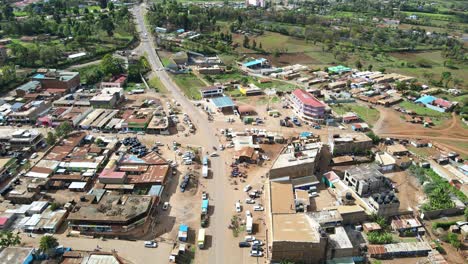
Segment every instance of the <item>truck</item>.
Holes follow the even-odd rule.
[[[207,166],[208,166],[209,159],[208,156],[204,156],[202,161],[202,165]]]
[[[181,224],[179,228],[178,235],[178,239],[181,241],[186,242],[188,238],[188,226],[183,224]]]
[[[202,170],[202,176],[205,178],[209,177],[208,176],[208,165],[203,165]]]
[[[203,201],[202,199],[202,203],[201,210],[202,214],[207,214],[208,212],[209,205],[209,201],[208,199],[204,199]]]
[[[200,249],[203,249],[205,244],[205,228],[204,230],[203,228],[199,230],[198,235],[197,244]]]
[[[247,216],[246,219],[246,231],[248,235],[249,233],[249,235],[253,233],[253,217],[251,216]]]

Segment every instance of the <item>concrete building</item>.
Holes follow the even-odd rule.
[[[33,254],[35,253],[35,249],[34,248],[22,247],[5,247],[7,248],[3,248],[0,252],[0,263],[17,264],[29,264],[33,263]]]
[[[113,108],[123,100],[124,100],[124,89],[122,88],[103,88],[100,92],[100,93],[91,98],[90,101],[91,106],[98,108]]]
[[[344,182],[351,186],[359,196],[363,197],[368,196],[374,193],[387,190],[392,188],[392,184],[390,180],[385,177],[375,166],[369,165],[362,165],[358,166],[355,166],[345,171]]]
[[[80,77],[79,72],[72,72],[62,71],[54,69],[38,69],[37,74],[32,77],[32,81],[39,81],[43,89],[52,93],[66,93],[74,91],[80,84]]]
[[[157,197],[137,195],[104,195],[105,192],[94,192],[85,196],[84,201],[81,201],[68,216],[69,226],[74,230],[79,231],[83,234],[92,235],[124,235],[136,229],[147,228],[147,224],[148,215]]]
[[[16,95],[16,96],[20,97],[24,97],[28,94],[35,92],[36,92],[41,89],[41,85],[40,82],[36,81],[30,81],[20,86],[15,89]]]
[[[269,178],[272,179],[280,178],[289,176],[291,179],[314,175],[316,168],[321,156],[322,147],[321,143],[307,143],[305,144],[298,142],[285,147],[282,152],[273,163],[272,167],[269,172]]]
[[[348,134],[340,134],[332,135],[329,139],[329,143],[331,151],[333,155],[338,156],[342,154],[349,154],[347,153],[357,154],[359,153],[364,154],[371,149],[373,145],[372,140],[366,135],[362,133],[350,133]]]
[[[44,143],[44,139],[43,135],[36,130],[30,130],[21,129],[4,132],[0,134],[0,144],[12,150],[33,151],[37,149]]]
[[[301,89],[296,89],[291,93],[290,98],[291,104],[295,113],[299,116],[298,117],[305,121],[314,122],[318,122],[322,123],[325,119],[325,113],[326,105],[322,102],[317,99],[309,93]]]
[[[322,263],[325,261],[325,257],[327,241],[327,237],[319,232],[320,225],[305,214],[280,214],[272,216],[271,243],[271,260],[274,262],[284,260],[286,259],[293,262],[316,263]]]
[[[215,85],[213,86],[202,87],[201,86],[200,91],[202,98],[206,98],[213,97],[223,96],[224,89],[223,86],[219,85]]]
[[[50,101],[36,100],[23,105],[19,108],[14,110],[7,115],[7,121],[13,123],[24,123],[35,124],[38,118],[46,114],[50,109],[52,105]]]

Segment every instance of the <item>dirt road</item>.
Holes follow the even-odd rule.
[[[407,138],[427,139],[433,141],[457,152],[468,155],[468,149],[458,144],[468,142],[468,136],[467,129],[463,128],[463,127],[455,113],[452,113],[452,118],[442,125],[438,127],[428,128],[423,127],[421,124],[414,124],[406,122],[400,117],[400,113],[390,108],[380,107],[374,107],[380,111],[380,117],[373,129],[375,133],[382,137]]]
[[[168,73],[162,70],[163,66],[155,50],[155,46],[144,22],[144,4],[134,8],[133,12],[136,19],[138,33],[140,32],[142,40],[141,48],[146,52],[149,62],[153,70],[174,99],[180,103],[184,112],[190,114],[192,121],[197,127],[200,137],[196,144],[204,147],[204,151],[211,151],[219,146],[219,141],[215,133],[216,130],[189,100],[184,95],[178,86],[173,82]],[[213,178],[207,186],[213,200],[215,210],[211,222],[210,226],[207,231],[208,235],[212,235],[212,248],[209,255],[208,263],[227,263],[225,256],[232,245],[227,245],[225,242],[228,232],[227,226],[229,222],[229,216],[226,212],[227,208],[225,198],[228,184],[226,174],[226,170],[224,154],[220,151],[220,156],[211,159],[211,169],[213,174]],[[241,261],[235,255],[229,254],[230,258],[228,263],[240,263]]]

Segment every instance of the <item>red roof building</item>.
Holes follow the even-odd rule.
[[[290,98],[293,109],[297,113],[298,117],[306,121],[319,122],[323,122],[325,117],[325,111],[326,105],[322,102],[309,93],[301,89],[297,89],[292,92]]]
[[[449,109],[454,105],[449,101],[445,100],[441,98],[437,98],[439,99],[434,100],[432,104],[440,107],[445,109]]]

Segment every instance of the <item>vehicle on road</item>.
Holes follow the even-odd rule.
[[[203,249],[205,245],[205,229],[200,229],[198,233],[198,237],[197,242],[198,248]]]
[[[164,202],[162,209],[165,210],[167,210],[169,207],[169,202]]]
[[[38,154],[37,153],[33,153],[30,158],[33,159],[37,158],[38,156]]]
[[[158,246],[157,242],[153,241],[145,241],[144,244],[145,247],[150,248],[156,248]]]
[[[253,207],[254,211],[264,211],[264,207],[257,205],[258,206],[254,206],[254,209]]]
[[[241,206],[240,201],[239,201],[235,203],[236,211],[238,213],[240,213],[242,210]]]
[[[145,132],[144,131],[141,131],[137,132],[137,135],[145,135]]]
[[[217,157],[218,156],[217,152],[214,152],[210,154],[210,157]]]
[[[202,192],[202,200],[207,200],[208,198],[208,194],[206,192]]]
[[[244,241],[246,242],[250,242],[256,240],[254,236],[248,235],[249,236],[245,236]]]
[[[245,248],[250,247],[250,243],[246,242],[239,242],[239,247],[241,248]]]
[[[263,252],[255,250],[252,250],[250,253],[251,256],[254,257],[261,257],[263,256]]]
[[[249,185],[246,185],[243,190],[245,191],[243,192],[247,192],[251,190],[253,188]]]

